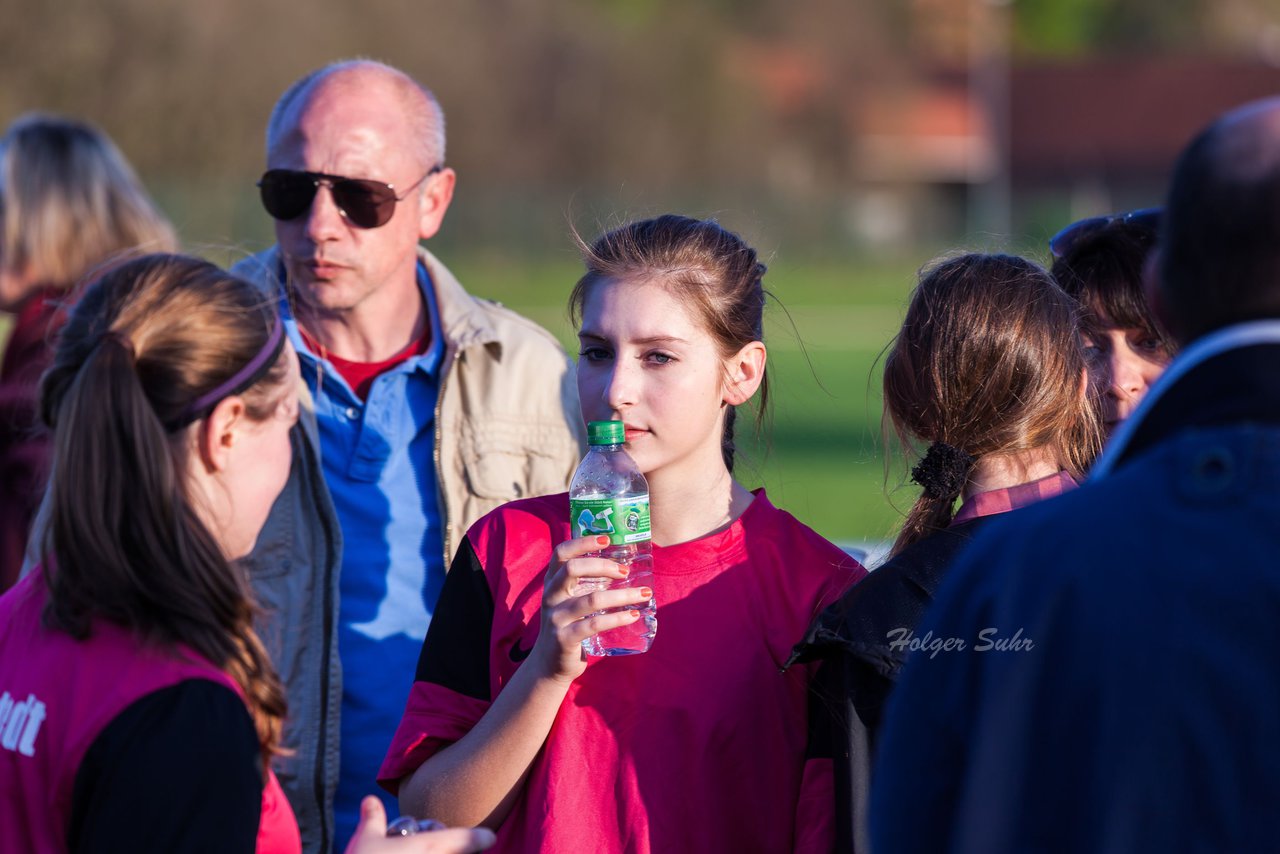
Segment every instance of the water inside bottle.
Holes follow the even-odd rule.
[[[632,623],[612,629],[584,640],[581,645],[588,656],[616,656],[642,653],[649,650],[657,631],[656,599],[650,598],[647,603],[609,610],[623,611],[638,610],[641,616]],[[647,543],[642,547],[631,545],[613,546],[590,555],[605,558],[631,568],[631,573],[624,579],[593,578],[579,580],[579,591],[583,593],[595,590],[653,586],[653,556]]]

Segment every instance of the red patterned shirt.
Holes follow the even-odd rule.
[[[980,517],[1011,511],[1063,493],[1075,488],[1079,485],[1070,474],[1063,470],[1055,474],[1031,482],[979,493],[965,500],[952,521],[954,525]]]

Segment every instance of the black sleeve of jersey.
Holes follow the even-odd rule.
[[[484,570],[469,539],[464,537],[449,570],[424,642],[417,669],[416,680],[436,683],[466,696],[486,701],[491,700],[489,665],[490,642],[494,611],[494,603]]]
[[[204,679],[190,679],[146,695],[127,707],[102,730],[90,746],[76,774],[67,839],[70,852],[254,852],[259,824],[264,784],[259,743],[253,723],[243,700],[227,687]]]

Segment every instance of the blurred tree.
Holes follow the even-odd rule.
[[[32,108],[72,113],[102,125],[163,196],[174,185],[185,199],[178,224],[200,240],[242,236],[241,216],[262,234],[268,227],[254,204],[252,182],[263,166],[263,131],[274,100],[289,83],[308,70],[335,59],[366,55],[400,66],[435,89],[450,120],[450,162],[460,173],[457,233],[480,235],[539,219],[562,242],[565,210],[572,207],[682,207],[779,205],[806,228],[832,221],[854,187],[853,146],[869,94],[892,101],[938,67],[963,61],[971,12],[986,0],[505,0],[307,0],[55,0],[43,3],[0,0],[0,122]],[[1024,53],[1063,55],[1095,50],[1171,49],[1199,43],[1280,57],[1279,0],[1014,0],[1016,46]]]
[[[1275,0],[1018,0],[1015,4],[1015,45],[1022,55],[1067,56],[1093,53],[1186,52],[1249,55],[1265,50],[1259,38],[1274,38],[1280,19],[1280,3]]]

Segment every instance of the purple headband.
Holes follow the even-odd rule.
[[[262,349],[234,375],[213,389],[199,397],[187,406],[177,418],[168,425],[170,431],[176,431],[207,415],[217,403],[226,397],[244,392],[260,380],[274,364],[282,349],[285,340],[282,321],[277,313],[274,325]]]

